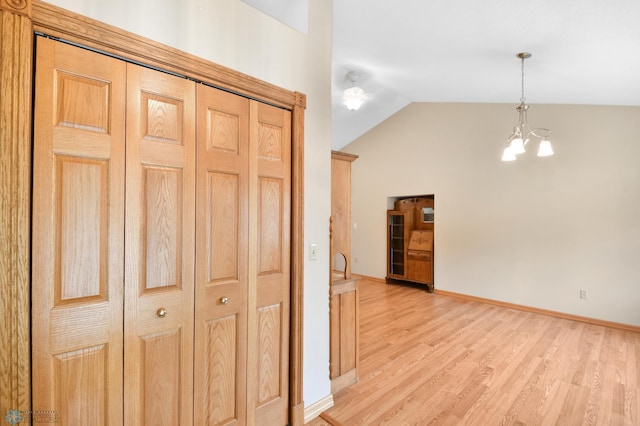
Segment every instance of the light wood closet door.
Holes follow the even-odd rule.
[[[193,421],[193,336],[195,227],[195,82],[131,64],[127,64],[127,97],[125,287],[125,378],[125,417],[130,424],[147,425],[190,425]]]
[[[123,418],[132,424],[193,424],[193,332],[195,241],[195,83],[44,38],[38,38],[34,167],[33,358],[34,409],[56,410],[62,424],[122,424]]]
[[[61,424],[129,424],[284,425],[288,423],[291,167],[291,114],[287,111],[202,85],[195,83],[65,44],[38,38],[35,117],[33,255],[33,407],[38,410],[57,410]]]
[[[249,234],[249,291],[248,409],[250,424],[263,425],[287,425],[288,392],[290,293],[290,254],[291,134],[291,115],[289,111],[252,101],[250,119],[250,188],[249,207],[251,212]]]
[[[288,384],[290,261],[290,138],[291,113],[206,86],[198,86],[197,127],[198,136],[197,185],[195,370],[195,424],[284,425],[288,422]]]
[[[125,64],[118,60],[38,37],[35,97],[33,227],[32,324],[33,357],[32,374],[34,410],[56,410],[60,424],[122,425],[123,377],[123,310],[125,119]]]
[[[248,146],[249,130],[249,101],[245,98],[205,86],[197,87],[197,185],[196,268],[194,410],[195,425],[246,425],[247,311],[249,238],[248,234],[249,158]]]

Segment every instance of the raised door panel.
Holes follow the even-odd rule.
[[[78,424],[113,425],[122,424],[123,330],[122,282],[123,274],[125,131],[125,64],[121,61],[54,41],[37,37],[34,139],[32,302],[33,410],[55,412],[60,424]]]
[[[340,349],[341,351],[340,342],[340,295],[333,294],[330,298],[330,379],[335,379],[339,377],[341,373],[340,362]]]
[[[288,394],[289,316],[290,276],[290,250],[291,136],[290,132],[291,116],[289,112],[278,108],[252,101],[251,106],[250,168],[251,173],[249,207],[251,212],[249,228],[249,296],[248,339],[249,343],[248,364],[248,408],[249,424],[288,424]]]
[[[347,372],[355,369],[357,364],[357,344],[358,340],[357,333],[357,288],[340,295],[340,346],[341,348],[340,355],[341,375]]]
[[[246,416],[248,255],[249,191],[249,100],[208,86],[197,86],[197,171],[196,272],[194,398],[194,423],[200,425],[248,425]]]
[[[431,255],[431,251],[408,251],[407,259],[407,279],[411,281],[427,284],[432,284],[432,279],[431,272],[432,268]]]
[[[357,382],[358,353],[358,290],[357,279],[337,281],[332,284],[330,327],[331,335],[330,344],[331,352],[330,373],[332,392],[335,393]]]
[[[125,282],[125,418],[137,424],[191,424],[193,400],[193,327],[195,242],[195,86],[193,82],[131,64],[127,64],[127,130]]]

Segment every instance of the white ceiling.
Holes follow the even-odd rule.
[[[332,149],[340,149],[411,102],[451,102],[512,103],[517,107],[521,93],[520,61],[515,54],[525,51],[533,54],[525,63],[525,95],[528,103],[616,105],[640,105],[640,0],[334,0],[332,116]],[[352,70],[362,74],[358,84],[371,98],[357,111],[349,111],[342,103],[342,91],[351,85],[344,76]]]
[[[305,34],[308,32],[308,0],[280,0],[276,1],[270,0],[241,0],[253,7]]]

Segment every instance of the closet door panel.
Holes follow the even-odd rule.
[[[125,279],[125,417],[137,424],[191,424],[193,397],[193,329],[195,238],[195,85],[190,81],[127,63],[127,133]]]
[[[181,235],[182,228],[180,195],[183,187],[183,176],[181,168],[171,167],[143,166],[141,180],[144,191],[144,230],[145,258],[146,270],[143,276],[145,280],[139,283],[143,294],[157,289],[182,288],[181,263],[182,240]]]
[[[92,347],[85,347],[79,350],[56,354],[55,359],[56,380],[59,387],[56,397],[57,417],[62,420],[62,424],[75,424],[83,422],[87,419],[91,419],[99,424],[108,424],[107,408],[109,407],[107,381],[105,374],[108,370],[109,351],[105,344]]]
[[[182,420],[190,414],[181,411],[190,407],[182,407],[182,403],[185,397],[181,392],[180,384],[190,372],[186,372],[181,368],[183,353],[182,347],[183,333],[181,328],[154,333],[147,333],[140,338],[140,357],[143,361],[141,376],[143,380],[142,396],[143,412],[143,425],[176,425],[183,424]]]
[[[248,336],[249,340],[248,397],[248,409],[254,424],[288,424],[289,319],[290,273],[290,245],[291,143],[291,115],[288,111],[257,102],[251,101],[251,144],[250,171],[252,169],[250,195],[250,211],[255,212],[250,223],[249,280],[249,323]]]
[[[125,66],[123,62],[85,50],[38,37],[37,42],[34,130],[32,328],[33,368],[33,410],[55,411],[60,424],[122,425],[122,370],[123,272],[125,130]]]
[[[248,100],[207,86],[197,86],[197,101],[198,154],[197,163],[197,208],[195,340],[194,416],[195,424],[210,425],[248,425],[246,417],[247,323],[248,201]]]
[[[237,403],[238,395],[238,388],[244,388],[238,381],[239,369],[243,364],[237,362],[241,345],[239,340],[242,336],[238,334],[239,330],[239,323],[237,314],[213,320],[207,322],[204,339],[206,343],[202,367],[205,372],[206,392],[203,398],[205,405],[202,415],[207,425],[228,424],[240,424],[237,419],[245,417]]]
[[[208,242],[208,282],[220,284],[230,281],[239,281],[239,251],[241,231],[239,227],[240,201],[240,183],[241,177],[237,173],[207,172],[207,221],[210,226],[206,235]]]
[[[108,162],[104,160],[94,160],[61,155],[56,155],[56,189],[58,214],[55,233],[58,237],[58,251],[61,255],[57,257],[54,297],[56,306],[92,300],[106,300],[107,296],[106,270],[100,266],[106,264],[108,256],[107,234],[108,228],[107,202],[108,198]]]
[[[257,406],[260,407],[282,396],[283,386],[287,383],[282,383],[281,370],[283,361],[282,357],[281,348],[283,338],[281,331],[283,327],[282,308],[281,303],[265,306],[257,309],[258,313],[257,320],[258,325],[257,348],[258,361],[257,378]]]

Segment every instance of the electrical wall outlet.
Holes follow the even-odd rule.
[[[580,298],[583,299],[588,299],[588,295],[587,290],[583,289],[580,289]]]

